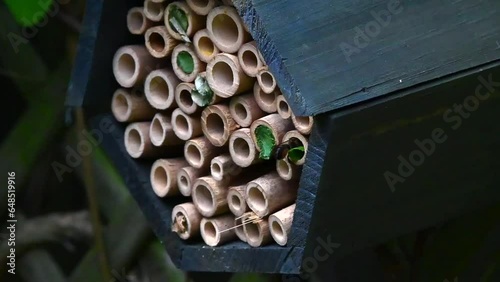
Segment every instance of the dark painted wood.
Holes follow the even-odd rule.
[[[313,0],[309,1],[261,0],[234,0],[235,4],[263,53],[265,59],[296,114],[311,115],[337,109],[406,88],[459,71],[465,70],[500,58],[500,0],[421,0],[417,1],[403,0],[375,0],[371,1],[351,0]],[[341,44],[349,44],[355,52],[350,56],[345,57]],[[383,20],[376,20],[381,12],[391,17],[382,16]],[[355,45],[356,38],[360,45]]]

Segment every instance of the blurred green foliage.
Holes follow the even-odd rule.
[[[42,21],[46,17],[46,13],[52,5],[53,0],[4,0],[7,6],[18,23],[22,26],[33,26]]]

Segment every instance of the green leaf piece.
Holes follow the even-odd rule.
[[[46,18],[50,16],[46,14],[53,2],[53,0],[42,0],[44,1],[36,0],[5,0],[5,3],[18,23],[22,26],[26,27],[30,27],[35,25],[43,21],[47,20]],[[59,5],[57,2],[55,5]]]
[[[191,74],[193,72],[194,68],[194,60],[190,53],[186,51],[182,51],[178,54],[177,59],[177,64],[181,69],[181,70],[187,74]]]
[[[305,153],[305,151],[304,146],[299,146],[297,147],[291,148],[288,152],[288,159],[293,163],[295,163],[301,159],[302,159]]]
[[[276,141],[272,133],[272,131],[269,127],[262,125],[256,126],[255,133],[257,141],[257,145],[260,149],[260,153],[259,156],[260,158],[265,160],[269,160],[276,145]]]
[[[171,5],[169,9],[169,17],[170,27],[174,30],[176,30],[176,27],[171,23],[171,19],[173,18],[178,22],[180,26],[183,30],[185,32],[187,31],[189,24],[188,18],[185,12],[177,6],[175,5]]]
[[[206,79],[200,75],[198,75],[195,80],[195,89],[192,90],[191,95],[192,99],[194,103],[201,107],[204,107],[210,104],[210,103],[213,99],[214,94],[212,89],[210,88]]]

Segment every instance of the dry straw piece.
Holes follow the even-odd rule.
[[[203,135],[199,114],[194,116],[188,115],[184,113],[181,109],[177,108],[172,113],[172,124],[173,130],[177,137],[183,140],[187,140]]]
[[[167,147],[156,147],[151,143],[149,129],[150,131],[150,122],[136,122],[128,125],[125,131],[124,141],[125,143],[125,147],[130,156],[134,158],[148,158],[157,157],[169,151]]]
[[[111,110],[114,116],[118,121],[123,122],[128,122],[143,121],[150,120],[155,114],[154,110],[147,101],[143,94],[138,91],[132,91],[132,93],[125,89],[120,88],[116,90],[112,98]]]
[[[276,172],[271,172],[254,180],[249,182],[246,187],[246,197],[248,206],[254,213],[260,217],[264,217],[294,203],[297,195],[297,183],[283,180]]]
[[[246,74],[251,77],[256,77],[260,69],[264,66],[263,62],[260,58],[256,43],[255,41],[251,41],[242,45],[238,52],[238,59],[241,67]]]
[[[244,231],[248,244],[253,247],[258,247],[266,245],[272,242],[272,238],[270,232],[267,220],[261,220],[256,223],[252,223],[244,224]]]
[[[180,169],[188,165],[184,158],[177,158],[175,159],[159,159],[154,162],[151,170],[150,177],[152,186],[154,191],[157,196],[162,197],[179,195],[180,193],[177,184],[177,174]]]
[[[130,45],[119,48],[115,54],[113,60],[113,73],[118,83],[123,87],[130,88],[136,85],[143,83],[145,78],[151,70],[161,67],[165,63],[151,56],[145,46],[139,45]]]
[[[164,10],[165,10],[164,6],[162,2],[158,2],[151,0],[145,0],[144,5],[144,15],[149,19],[155,22],[158,22],[162,20],[164,15]]]
[[[172,18],[177,20],[177,16],[187,19],[187,28],[184,30],[182,32],[189,37],[193,37],[194,33],[201,29],[205,27],[205,17],[196,14],[185,2],[176,1],[171,3],[166,7],[164,15],[164,23],[167,28],[170,35],[174,38],[178,40],[183,40],[183,36],[178,32],[176,27],[171,21]],[[182,22],[177,21],[177,22],[182,29]]]
[[[295,208],[297,204],[293,204],[269,216],[269,223],[270,231],[271,235],[275,241],[277,243],[282,246],[286,245],[288,240],[288,236],[292,225]]]
[[[127,25],[129,32],[136,35],[143,34],[150,27],[154,24],[150,19],[146,18],[143,7],[134,7],[129,10],[127,16]]]
[[[215,55],[219,54],[220,50],[216,47],[212,40],[209,36],[208,32],[205,28],[195,33],[193,40],[193,44],[195,51],[198,56],[200,60],[207,63],[213,59]]]
[[[220,53],[213,58],[207,65],[207,80],[210,87],[216,95],[222,98],[228,98],[241,93],[248,91],[252,88],[253,79],[244,73],[240,66],[236,56],[224,53]]]
[[[186,166],[178,171],[177,176],[177,182],[178,188],[181,194],[186,197],[191,196],[192,189],[192,185],[196,180],[196,179],[200,177],[205,176],[209,173],[207,169],[197,169],[190,166]]]
[[[247,167],[253,164],[259,163],[261,161],[257,150],[253,140],[252,139],[250,129],[246,128],[241,129],[237,130],[232,133],[229,142],[229,151],[231,156],[233,160],[238,166],[243,167]]]
[[[176,205],[173,209],[172,214],[172,231],[178,234],[180,238],[185,240],[190,239],[196,237],[200,235],[200,225],[202,218],[201,213],[200,215],[193,203],[188,202],[183,204]]]
[[[298,143],[298,146],[303,146],[304,150],[302,151],[304,152],[303,157],[296,161],[295,162],[296,165],[302,165],[306,162],[305,161],[308,149],[308,141],[306,137],[301,134],[296,130],[292,130],[288,132],[283,136],[283,143],[290,143],[289,140],[293,138],[296,142],[293,143]]]
[[[253,91],[254,97],[256,102],[263,111],[269,113],[273,113],[277,111],[277,105],[276,101],[278,94],[279,96],[279,91],[277,90],[272,93],[269,94],[264,92],[261,88],[258,82],[255,82],[253,89]]]
[[[191,92],[194,88],[195,87],[193,83],[188,83],[184,82],[179,84],[178,85],[175,90],[175,100],[178,106],[184,113],[189,114],[193,114],[201,110],[201,108],[193,101]]]
[[[207,107],[202,111],[201,118],[202,129],[204,134],[213,145],[220,147],[226,145],[232,132],[239,128],[239,127],[232,117],[229,110],[229,106],[222,104],[218,104],[216,105],[211,105]]]
[[[226,6],[220,6],[211,10],[207,17],[206,26],[210,37],[216,46],[223,52],[232,53],[236,53],[244,43],[248,42],[252,38],[245,29],[242,21],[235,8]]]
[[[314,122],[313,117],[311,116],[296,116],[292,114],[292,121],[296,129],[301,133],[305,135],[309,135],[311,133]]]
[[[227,185],[228,181],[217,181],[209,176],[199,178],[193,183],[192,194],[193,202],[200,213],[205,217],[210,217],[228,212],[229,210],[227,203],[227,195],[228,189]]]
[[[230,214],[220,216],[213,218],[203,218],[200,225],[201,233],[203,239],[206,244],[210,246],[218,246],[223,244],[227,242],[235,240],[237,237],[234,230],[229,228],[234,227],[235,223],[234,216]]]
[[[173,130],[171,122],[171,118],[169,114],[158,112],[154,117],[151,123],[150,132],[150,139],[154,146],[171,146],[180,145],[184,143],[184,141],[178,138],[175,134]]]
[[[184,155],[188,163],[193,167],[198,168],[196,169],[207,168],[208,170],[210,163],[211,159],[218,155],[222,149],[215,146],[204,136],[189,140],[185,143],[184,150]]]
[[[277,106],[277,111],[280,116],[284,119],[288,119],[292,116],[292,112],[287,101],[285,99],[283,95],[279,95],[276,100]]]
[[[180,82],[171,70],[167,69],[158,69],[150,72],[146,79],[145,84],[145,94],[147,99],[152,106],[157,109],[162,110],[174,108],[176,107],[174,92],[177,86]]]
[[[164,58],[170,55],[175,47],[179,42],[171,37],[168,32],[165,26],[155,26],[148,29],[145,34],[145,44],[149,52],[153,57],[160,58]]]
[[[245,127],[249,127],[253,121],[266,115],[266,113],[260,109],[252,93],[236,96],[231,98],[229,106],[230,112],[233,118],[240,126]]]
[[[217,5],[217,1],[215,0],[186,0],[186,1],[188,5],[193,11],[199,15],[205,16]]]

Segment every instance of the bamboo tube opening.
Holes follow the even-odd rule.
[[[201,228],[204,240],[207,245],[212,246],[216,246],[219,240],[219,231],[215,225],[210,221],[204,220],[202,224],[202,228]]]
[[[132,89],[130,93],[127,89],[118,88],[114,93],[112,98],[111,107],[112,112],[114,116],[117,120],[121,122],[125,122],[144,121],[149,120],[155,115],[155,111],[150,105],[142,94],[143,93],[134,93],[135,89]]]
[[[258,154],[251,136],[250,129],[246,128],[235,131],[231,136],[229,142],[229,152],[233,160],[238,166],[243,167],[247,167],[255,163],[260,161]]]
[[[243,23],[235,8],[226,6],[215,7],[208,15],[206,25],[207,29],[214,43],[221,51],[229,53],[235,53],[240,49],[241,45],[249,39],[249,35],[245,30]]]
[[[161,3],[155,2],[151,0],[146,0],[144,3],[144,13],[146,17],[153,21],[159,21],[163,18],[164,12],[163,4]]]
[[[248,115],[248,111],[243,104],[239,103],[236,103],[234,107],[234,111],[235,115],[238,119],[243,120],[247,119]]]
[[[250,128],[252,136],[252,139],[258,151],[260,152],[263,150],[260,146],[258,141],[259,139],[257,135],[257,129],[262,126],[268,128],[272,134],[274,139],[275,145],[276,146],[281,143],[281,141],[287,132],[293,129],[293,123],[289,120],[282,119],[279,114],[271,114],[256,120],[253,122]]]
[[[186,44],[179,44],[173,49],[172,53],[171,62],[174,72],[181,81],[186,82],[193,82],[199,73],[205,71],[206,63],[202,62],[198,57],[191,46]]]
[[[215,0],[186,0],[187,3],[192,10],[196,13],[200,15],[207,15],[216,5],[217,4]]]
[[[194,36],[193,41],[193,45],[196,52],[201,61],[208,63],[215,55],[219,53],[219,50],[215,45],[212,40],[209,36],[208,31],[205,29],[198,31]]]
[[[271,223],[270,231],[273,237],[278,244],[283,245],[282,241],[283,242],[287,242],[287,238],[286,233],[284,229],[281,225],[279,221],[273,220]]]
[[[236,238],[236,235],[234,229],[235,220],[233,215],[229,214],[223,215],[211,218],[206,218],[202,219],[200,226],[202,238],[207,245],[215,247],[224,243],[232,240]]]
[[[275,90],[276,86],[276,81],[274,77],[269,71],[264,69],[264,70],[259,71],[257,78],[259,84],[264,92],[269,94],[273,92]]]
[[[252,210],[258,211],[262,211],[267,209],[268,207],[268,202],[266,197],[263,191],[257,186],[253,186],[253,183],[249,183],[247,189],[247,197],[248,195],[247,201],[248,205],[252,208]]]
[[[218,40],[221,45],[226,46],[230,46],[234,44],[238,39],[239,32],[238,27],[236,23],[233,18],[226,14],[219,14],[214,17],[212,21],[212,25],[214,37]]]
[[[277,111],[280,116],[284,119],[287,119],[291,117],[292,113],[292,112],[288,104],[283,95],[279,95],[276,100],[277,102]]]
[[[130,104],[129,100],[124,91],[116,91],[114,97],[113,95],[112,104],[112,110],[114,114],[118,121],[126,121],[130,115],[131,111]]]
[[[194,84],[190,83],[183,82],[177,85],[175,92],[175,99],[178,106],[184,113],[188,114],[192,114],[196,112],[200,109],[194,102],[191,95],[191,92],[194,87]]]
[[[183,158],[178,158],[176,159],[159,159],[154,162],[152,166],[150,176],[152,187],[156,195],[160,197],[179,195],[179,190],[177,184],[177,174],[180,169],[188,164]]]
[[[243,158],[247,158],[249,157],[251,152],[250,149],[250,144],[247,142],[249,141],[242,138],[236,138],[233,143],[233,149],[235,153]]]
[[[218,61],[220,62],[216,62],[213,66],[212,74],[215,82],[220,88],[230,88],[235,84],[233,71],[230,65],[223,61]]]
[[[178,43],[178,42],[169,35],[167,30],[165,26],[155,26],[148,29],[145,34],[145,44],[149,52],[153,57],[160,58],[164,58],[171,54],[173,50]]]
[[[314,121],[312,116],[298,116],[292,115],[292,121],[296,129],[301,133],[306,135],[310,134],[313,126]]]
[[[252,93],[247,93],[249,94],[239,95],[231,98],[229,106],[230,111],[233,118],[240,126],[245,127],[249,127],[253,121],[265,115],[265,112],[261,110],[256,101]]]
[[[214,179],[216,179],[221,180],[223,176],[223,171],[219,163],[212,162],[211,167],[211,174]]]
[[[244,92],[248,90],[252,87],[253,79],[245,74],[241,68],[237,57],[233,55],[225,53],[220,53],[213,58],[208,64],[206,74],[208,83],[210,87],[216,95],[222,98],[227,98]]]
[[[144,140],[143,136],[141,131],[134,127],[128,127],[129,130],[125,132],[126,136],[125,137],[125,144],[127,151],[131,156],[136,158],[140,156],[145,147]]]
[[[150,54],[145,46],[141,45],[132,45],[128,46],[124,46],[118,49],[113,58],[113,72],[118,83],[123,87],[130,88],[137,84],[142,83],[147,76],[151,68],[161,66],[165,63],[154,57]]]
[[[230,137],[231,133],[239,127],[236,123],[232,117],[228,106],[221,104],[215,104],[217,105],[212,105],[205,108],[202,113],[201,116],[202,129],[204,134],[213,145],[219,147],[224,146],[228,141]]]
[[[294,162],[297,165],[303,165],[305,162],[306,157],[308,150],[308,141],[305,136],[300,133],[296,130],[292,130],[288,132],[283,136],[283,142],[287,142],[293,139],[293,143],[297,143],[297,146],[301,146],[304,148],[302,157]]]
[[[288,235],[290,231],[292,224],[294,213],[297,204],[293,204],[285,208],[284,208],[269,216],[268,224],[270,225],[270,233],[273,238],[279,245],[284,246],[287,244],[288,239]]]
[[[240,192],[237,187],[231,187],[228,192],[227,198],[228,206],[230,210],[234,215],[239,217],[240,216],[244,214],[247,210],[247,205],[244,196],[241,192],[245,193],[244,192],[244,185],[243,185]]]
[[[262,61],[259,56],[257,46],[255,41],[251,41],[253,42],[246,43],[242,45],[238,52],[238,59],[243,70],[247,75],[252,77],[256,77],[260,69],[263,65]]]
[[[153,189],[157,195],[161,197],[166,195],[166,187],[170,186],[171,182],[171,180],[168,176],[168,174],[166,170],[163,166],[159,165],[155,166],[153,166],[152,171],[153,169],[152,176],[152,185]]]
[[[258,82],[255,82],[253,90],[255,100],[259,106],[263,111],[268,113],[272,113],[277,111],[276,98],[277,100],[277,94],[276,92],[268,93],[264,92],[260,86]]]
[[[216,209],[214,198],[215,197],[209,187],[205,183],[201,182],[197,182],[193,188],[192,193],[193,200],[196,206],[201,214],[212,214]]]
[[[202,134],[201,126],[199,118],[192,117],[184,113],[181,109],[177,108],[172,113],[172,124],[173,130],[176,136],[183,140],[188,140],[192,138],[196,137]]]
[[[185,197],[191,196],[192,189],[192,185],[196,180],[198,178],[203,176],[207,174],[207,170],[205,169],[197,169],[193,167],[189,166],[187,166],[180,169],[177,174],[177,185],[179,190],[182,195],[187,196]]]
[[[180,145],[184,143],[183,140],[179,139],[175,134],[171,122],[171,116],[164,113],[159,112],[154,116],[150,126],[150,130],[149,134],[150,134],[151,143],[156,146],[161,146]]]
[[[287,160],[283,159],[281,160],[277,160],[276,167],[277,172],[280,177],[285,180],[290,180],[294,177],[296,173],[292,166]]]
[[[183,187],[183,190],[187,190],[190,185],[190,182],[187,176],[183,175],[180,175],[178,178],[178,184],[179,188]]]
[[[152,32],[149,38],[149,43],[152,49],[156,51],[157,52],[161,52],[165,49],[166,45],[165,39],[164,39],[162,35],[157,32]]]
[[[200,226],[202,218],[201,214],[197,210],[193,203],[189,202],[188,203],[180,204],[175,206],[172,211],[172,231],[177,233],[180,238],[186,240],[200,235]]]
[[[239,219],[235,219],[235,226],[239,226],[235,228],[235,232],[237,236],[241,241],[245,242],[247,241],[246,236],[244,232],[244,228],[242,224],[243,223],[243,219],[241,218],[237,218]]]
[[[145,94],[147,99],[152,106],[157,109],[163,110],[171,108],[176,106],[174,94],[175,89],[178,85],[179,81],[171,71],[167,69],[159,69],[151,72],[147,77],[145,83]]]
[[[276,172],[272,172],[249,182],[246,187],[246,196],[248,207],[258,216],[262,218],[292,204],[296,201],[297,191],[297,182],[287,181],[283,180]]]
[[[217,114],[216,113],[212,113],[206,116],[206,126],[208,135],[212,136],[212,138],[217,139],[223,138],[224,132],[225,131],[223,119]]]
[[[135,59],[132,55],[127,53],[123,53],[118,59],[118,63],[117,68],[118,73],[117,73],[121,80],[127,81],[132,80],[137,73],[137,67]]]
[[[268,224],[266,220],[263,220],[258,223],[249,223],[244,225],[244,230],[248,244],[253,247],[259,247],[268,243],[272,240],[269,229]]]
[[[130,32],[130,33],[138,35],[139,34],[143,34],[146,30],[152,23],[146,17],[144,13],[144,9],[141,7],[135,7],[131,9],[130,9],[127,15],[127,26]]]
[[[204,158],[200,149],[193,143],[187,143],[186,146],[185,155],[186,153],[186,158],[190,164],[194,166],[195,167],[200,167],[202,166],[204,162]]]
[[[157,116],[155,116],[152,121],[151,125],[150,134],[151,141],[154,145],[158,146],[160,146],[156,144],[160,144],[163,142],[165,134],[163,124],[162,126],[161,122]]]

